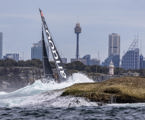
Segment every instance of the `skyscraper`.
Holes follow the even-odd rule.
[[[129,47],[128,51],[123,55],[122,60],[122,68],[127,69],[125,70],[131,69],[135,69],[133,70],[141,68],[140,67],[140,58],[138,44],[138,39],[136,39],[134,40],[133,41]]]
[[[34,43],[31,49],[31,59],[37,59],[42,60],[42,42],[41,44],[42,41],[37,42],[39,43]]]
[[[103,63],[101,64],[104,66],[108,66],[108,68],[111,61],[112,61],[114,65],[114,67],[118,67],[116,68],[120,67],[120,56],[118,55],[112,55],[108,57],[107,57]]]
[[[122,68],[127,69],[125,70],[131,69],[136,70],[134,69],[139,69],[140,67],[140,59],[139,52],[139,48],[135,48],[134,50],[129,50],[123,55],[122,60]]]
[[[78,61],[79,57],[79,35],[81,32],[81,30],[80,23],[77,23],[74,29],[77,36],[76,49],[76,58]]]
[[[120,37],[117,33],[113,33],[109,35],[109,39],[108,50],[108,56],[103,63],[103,66],[108,66],[108,68],[111,61],[112,61],[115,67],[120,67]]]
[[[116,55],[119,55],[120,57],[120,35],[117,34],[117,33],[113,33],[109,35],[109,46],[108,53],[108,57],[114,55],[112,56]]]
[[[2,59],[2,52],[3,44],[2,46],[3,40],[3,34],[4,33],[0,32],[0,59]]]
[[[140,69],[145,69],[145,57],[144,59],[143,55],[140,55]]]

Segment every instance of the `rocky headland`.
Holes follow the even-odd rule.
[[[36,80],[41,78],[42,74],[42,69],[34,67],[0,67],[0,91],[5,91],[10,92],[23,87],[29,84],[31,84]]]
[[[99,102],[104,103],[130,103],[145,102],[145,78],[143,77],[119,77],[121,78],[116,78],[104,81],[104,82],[86,83],[76,84],[65,89],[62,95],[63,96],[68,96],[83,97],[91,101]]]

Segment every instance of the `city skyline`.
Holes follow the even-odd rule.
[[[145,33],[145,27],[144,23],[145,19],[144,14],[144,6],[143,6],[145,2],[143,0],[137,1],[128,0],[124,2],[120,0],[121,1],[111,0],[106,1],[104,0],[81,0],[77,1],[77,0],[72,1],[62,0],[61,2],[55,1],[57,0],[47,2],[46,0],[42,1],[38,0],[24,1],[15,0],[11,1],[6,0],[2,2],[2,6],[0,10],[1,17],[0,22],[1,27],[0,31],[4,33],[3,42],[3,48],[4,54],[12,52],[21,54],[24,52],[25,59],[30,59],[31,53],[31,48],[33,43],[35,43],[41,39],[41,22],[39,13],[38,8],[42,9],[46,18],[47,23],[50,30],[53,36],[55,42],[60,52],[62,57],[73,58],[75,57],[76,39],[74,32],[74,25],[79,21],[83,30],[83,31],[80,37],[80,58],[87,54],[91,54],[92,58],[98,58],[98,51],[100,54],[100,58],[102,62],[108,55],[108,35],[111,33],[118,33],[121,37],[121,56],[123,55],[123,51],[125,51],[128,49],[129,45],[134,39],[134,35],[139,34],[141,40],[144,45]],[[142,48],[143,55],[145,55],[145,48]]]

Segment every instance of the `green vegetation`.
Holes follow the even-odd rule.
[[[42,62],[41,61],[36,59],[32,60],[23,61],[23,60],[17,62],[17,61],[11,59],[8,59],[4,60],[0,60],[0,67],[35,67],[42,68]]]
[[[112,102],[121,103],[128,103],[141,102],[145,102],[145,78],[139,77],[124,77],[120,78],[117,78],[108,80],[104,82],[96,83],[86,83],[76,84],[70,87],[66,88],[62,95],[63,96],[71,95],[73,96],[80,97],[84,97],[90,100],[91,101],[101,102],[108,103]]]
[[[94,65],[90,66],[85,65],[79,61],[75,61],[77,62],[73,62],[71,63],[65,64],[65,68],[68,70],[76,72],[79,72],[77,71],[89,74],[94,74],[99,73],[104,74],[108,74],[108,67],[98,65]],[[122,75],[120,74],[125,73],[129,72],[129,71],[134,73],[135,72],[141,73],[140,74],[140,76],[145,76],[145,69],[133,70],[125,70],[121,68],[115,68],[114,73],[116,75]]]
[[[69,63],[64,65],[68,72],[72,73],[77,72],[81,72],[89,74],[99,73],[104,74],[108,74],[108,68],[106,67],[101,66],[97,65],[95,65],[89,66],[85,65],[79,61],[77,61],[75,62]],[[37,59],[23,61],[23,60],[17,62],[13,60],[9,59],[5,60],[0,60],[0,67],[32,67],[41,68],[43,67],[42,63],[43,62]],[[145,76],[145,69],[135,70],[129,70],[127,71],[121,68],[115,68],[115,75],[119,75],[123,73],[125,73],[129,71],[134,72],[139,72],[141,76]],[[55,65],[54,62],[50,61],[50,63],[53,69],[54,67],[55,69]]]
[[[107,74],[108,72],[108,68],[107,67],[103,67],[98,65],[94,65],[90,66],[85,65],[79,61],[77,61],[75,62],[69,63],[65,65],[65,68],[68,70],[73,70],[82,72],[93,73],[102,73]]]

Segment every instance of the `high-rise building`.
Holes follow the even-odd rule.
[[[140,55],[140,69],[145,69],[145,57],[144,59],[143,55]]]
[[[102,64],[104,65],[102,66],[108,66],[108,68],[111,61],[112,61],[115,67],[119,67],[120,65],[120,35],[117,34],[117,33],[113,33],[109,35],[109,39],[108,50],[108,56]]]
[[[81,30],[80,23],[77,23],[74,29],[75,32],[77,37],[76,48],[76,58],[78,61],[79,57],[79,35],[81,32]]]
[[[144,69],[143,63],[144,65],[144,59],[143,55],[140,55],[140,69]]]
[[[117,34],[117,33],[113,33],[109,35],[109,44],[108,53],[108,57],[113,55],[114,56],[115,55],[119,55],[120,57],[120,35]]]
[[[39,43],[34,43],[31,49],[31,59],[37,59],[42,60],[42,41],[37,42]]]
[[[104,66],[110,67],[109,66],[110,62],[112,61],[114,65],[114,67],[118,67],[116,68],[120,67],[120,56],[118,55],[114,55],[107,57],[103,63],[101,64]]]
[[[11,59],[17,61],[19,61],[19,54],[17,53],[7,53],[4,57],[4,59]]]
[[[143,57],[140,58],[138,44],[138,39],[134,39],[132,43],[131,43],[127,52],[123,55],[122,60],[122,68],[127,69],[125,70],[131,69],[135,70],[136,69],[140,69],[140,61],[142,58]]]
[[[140,59],[139,52],[139,48],[134,48],[136,49],[129,50],[123,55],[122,60],[122,68],[127,69],[125,70],[131,69],[136,70],[134,69],[139,69],[140,67]]]
[[[0,32],[0,59],[2,59],[2,57],[3,53],[2,55],[3,49],[3,34],[4,33]]]
[[[86,60],[86,65],[90,65],[91,55],[87,54],[89,55],[86,55],[82,58]]]

